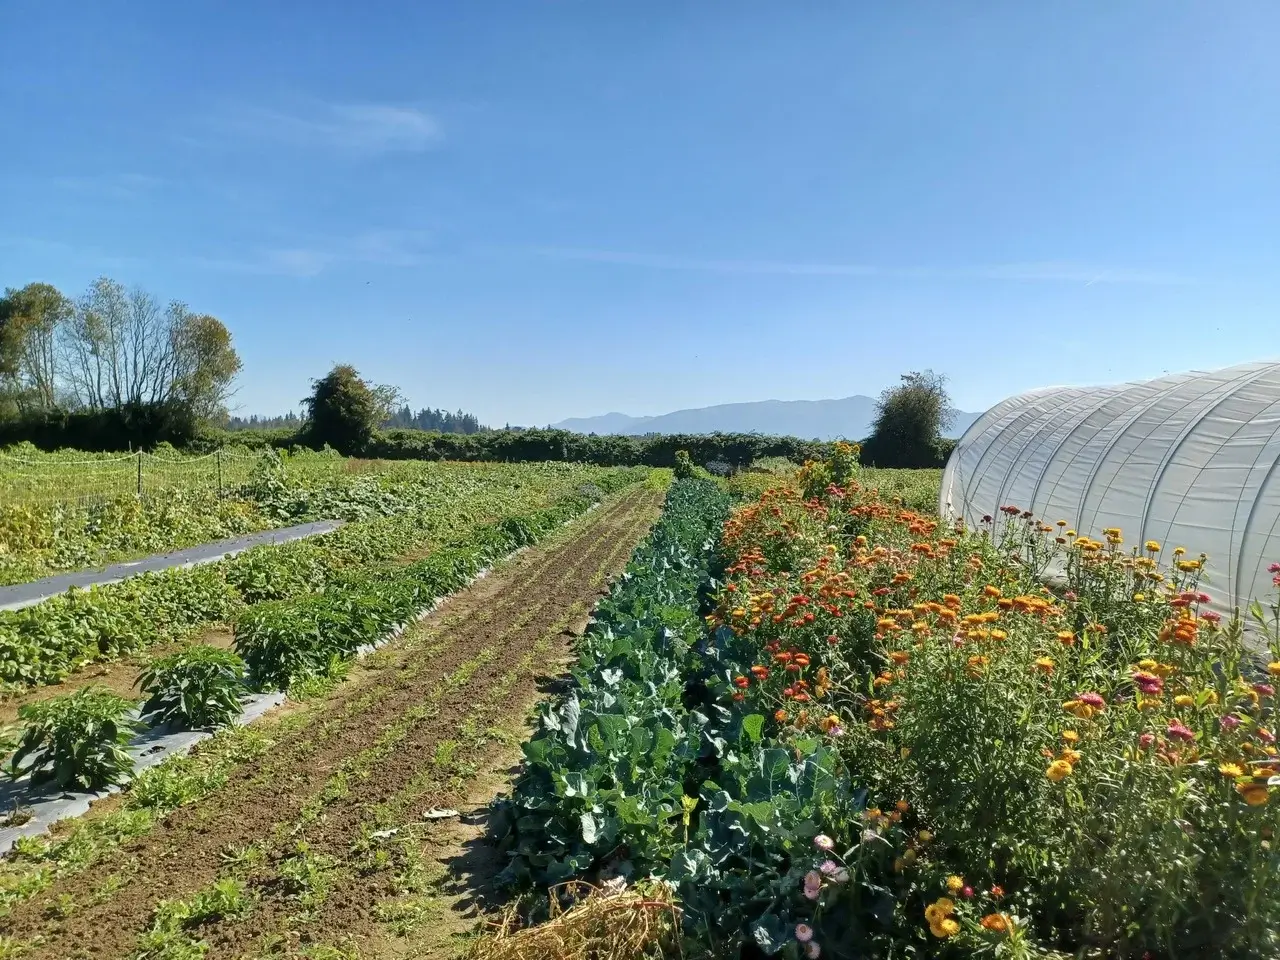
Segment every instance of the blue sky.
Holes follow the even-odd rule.
[[[468,409],[490,423],[540,423],[615,410],[641,415],[720,402],[875,394],[905,370],[929,367],[949,375],[956,404],[974,411],[1030,386],[1116,381],[1276,357],[1280,286],[1280,9],[1273,1],[896,4],[481,2],[6,2],[0,20],[8,52],[0,62],[0,286],[44,280],[77,294],[101,273],[218,315],[230,328],[246,365],[234,403],[243,413],[287,410],[333,362],[351,362],[373,380],[398,384],[414,404]]]

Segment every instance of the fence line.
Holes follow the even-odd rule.
[[[199,457],[172,459],[141,452],[122,457],[92,460],[31,460],[0,454],[0,506],[91,502],[130,496],[146,498],[177,490],[202,490],[222,496],[248,479],[259,456],[243,457],[216,451]]]

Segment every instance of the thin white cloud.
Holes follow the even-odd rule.
[[[187,258],[193,265],[209,269],[241,273],[308,278],[316,276],[336,267],[355,264],[401,267],[417,266],[429,260],[426,248],[429,237],[424,231],[385,229],[365,231],[348,238],[313,239],[303,245],[255,246],[247,255],[228,257],[198,256]]]
[[[973,279],[1081,283],[1087,286],[1100,283],[1170,285],[1188,283],[1188,279],[1169,273],[1129,269],[1103,268],[1086,264],[1056,261],[967,266],[952,268],[917,267],[899,267],[857,263],[816,263],[746,260],[703,259],[586,248],[540,247],[532,251],[537,255],[553,259],[620,265],[654,269],[749,275],[876,277],[903,279]]]
[[[124,200],[136,199],[146,192],[162,186],[165,182],[162,178],[140,173],[114,173],[53,177],[50,182],[56,187],[67,191],[90,196]]]
[[[396,152],[422,152],[435,146],[442,136],[439,124],[433,116],[415,107],[374,103],[333,103],[307,101],[291,109],[256,106],[242,106],[222,111],[213,118],[214,125],[220,133],[262,141],[325,149],[362,155],[372,155]]]

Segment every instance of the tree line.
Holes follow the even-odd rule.
[[[226,326],[211,315],[195,312],[179,300],[164,302],[141,288],[130,288],[103,276],[75,300],[45,282],[7,289],[0,299],[0,443],[25,438],[36,442],[62,436],[71,441],[97,435],[96,447],[111,441],[122,447],[135,434],[178,443],[192,438],[201,424],[221,415],[241,364]]]
[[[152,446],[164,440],[178,447],[207,448],[227,443],[334,448],[343,454],[394,459],[520,460],[573,460],[600,464],[674,466],[676,450],[687,450],[696,461],[742,468],[762,457],[782,456],[797,461],[823,456],[825,443],[749,434],[594,436],[549,429],[486,429],[473,414],[424,408],[414,413],[394,386],[372,384],[346,363],[313,382],[301,416],[234,418],[225,407],[241,364],[226,326],[214,316],[194,312],[178,300],[163,303],[147,291],[101,277],[75,300],[45,282],[7,290],[0,299],[0,446],[28,440],[44,449],[72,448],[106,450]],[[878,466],[920,467],[944,464],[952,444],[941,437],[951,415],[944,377],[928,371],[909,373],[879,398],[873,434],[863,441],[863,461]]]
[[[677,451],[687,451],[694,462],[743,469],[764,457],[784,457],[798,463],[825,456],[828,444],[791,437],[772,437],[753,434],[656,435],[587,435],[552,429],[512,429],[459,432],[383,428],[393,417],[399,392],[393,387],[368,383],[351,365],[339,365],[314,383],[299,428],[228,434],[210,443],[231,442],[287,447],[295,444],[318,448],[327,445],[344,454],[375,458],[478,461],[577,461],[602,465],[674,467]],[[892,467],[937,467],[943,465],[955,443],[941,436],[952,418],[945,377],[926,370],[904,374],[899,385],[886,389],[879,397],[872,434],[862,441],[862,461],[869,465]]]

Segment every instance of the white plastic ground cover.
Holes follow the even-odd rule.
[[[1098,537],[1102,528],[1121,527],[1127,547],[1157,540],[1167,552],[1182,545],[1193,555],[1208,553],[1206,590],[1216,611],[1227,616],[1273,594],[1271,563],[1280,562],[1280,363],[1252,363],[1216,371],[1179,374],[1145,382],[1102,387],[1045,389],[1007,399],[981,416],[957,443],[944,472],[938,507],[941,515],[981,529],[983,516],[1000,517],[999,507],[1013,504],[1051,524],[1062,518],[1083,535]]]
[[[324,520],[234,537],[173,552],[110,565],[102,568],[58,575],[27,583],[0,587],[0,610],[16,610],[35,605],[62,594],[70,589],[113,584],[143,573],[198,566],[223,560],[258,546],[280,544],[332,532],[344,524],[339,520]]]
[[[66,791],[47,785],[32,786],[28,776],[0,781],[0,818],[20,813],[25,822],[18,825],[0,828],[0,856],[7,854],[19,837],[44,835],[60,820],[79,817],[88,812],[92,803],[119,791],[120,787],[114,786],[96,792]],[[188,752],[198,743],[214,734],[210,731],[172,730],[163,725],[144,730],[134,737],[127,749],[135,759],[134,775],[170,757]],[[282,704],[286,698],[285,693],[274,692],[246,696],[241,716],[234,721],[237,725],[248,725]],[[453,594],[438,597],[408,622],[397,626],[378,641],[360,646],[356,653],[357,658],[364,656],[399,637],[409,626],[423,620]],[[493,567],[485,567],[458,590],[466,589],[487,575]],[[595,509],[599,504],[594,504],[581,514],[565,522],[566,527]],[[529,549],[523,546],[501,559],[508,560]]]

